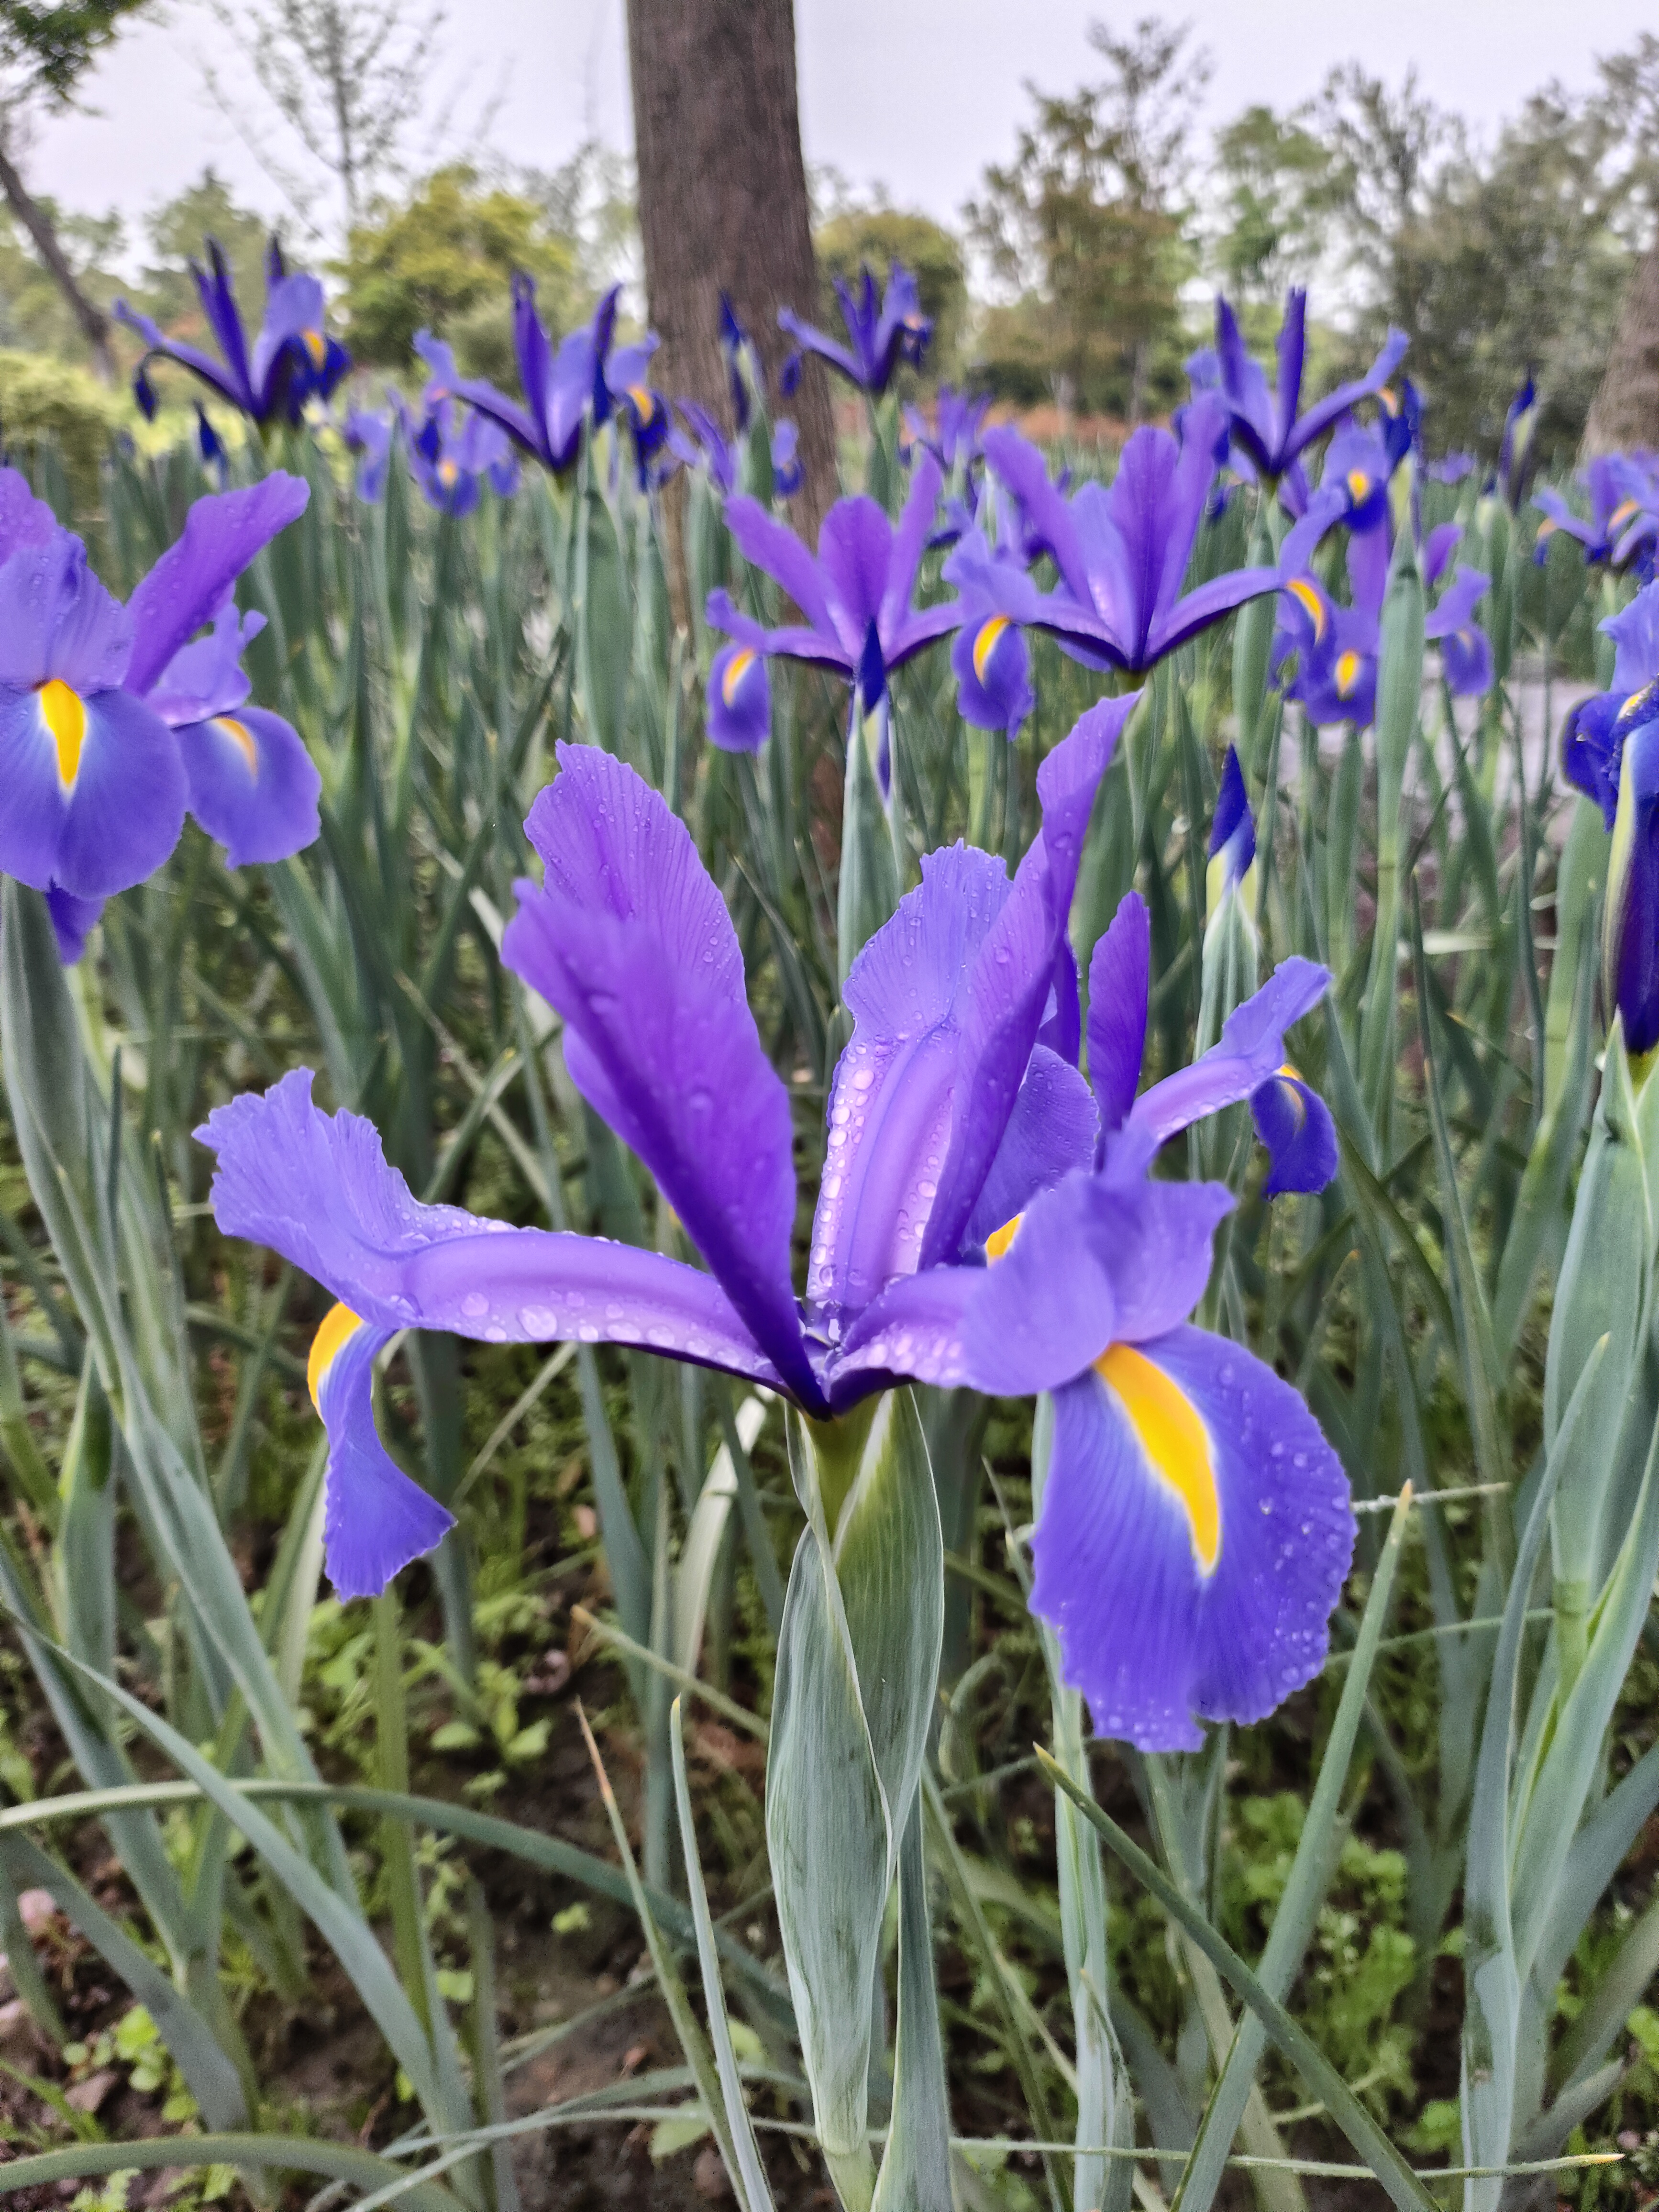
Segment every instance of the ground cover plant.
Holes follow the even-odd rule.
[[[1535,486],[1536,389],[1522,382],[1488,467],[1440,453],[1400,332],[1333,390],[1304,374],[1307,301],[1290,292],[1270,373],[1223,300],[1182,409],[1111,457],[1044,448],[952,392],[901,405],[931,329],[902,267],[842,283],[843,333],[793,317],[796,378],[836,374],[860,395],[842,498],[811,515],[784,395],[727,306],[728,417],[670,404],[612,295],[556,342],[520,276],[506,383],[462,374],[442,333],[421,332],[408,399],[351,392],[319,282],[273,251],[262,311],[216,254],[200,272],[210,351],[134,313],[142,398],[193,377],[208,410],[185,444],[109,448],[90,496],[42,438],[0,475],[0,1036],[8,1109],[0,1211],[1,1683],[2,2185],[83,2203],[401,2201],[450,2211],[729,2194],[740,2204],[1173,2206],[1644,2201],[1659,2129],[1653,1589],[1659,1556],[1654,1058],[1659,1045],[1659,472],[1637,453]]]

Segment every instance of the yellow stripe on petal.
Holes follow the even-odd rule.
[[[1001,614],[989,618],[979,629],[972,648],[972,664],[976,679],[983,684],[989,659],[1001,637],[1010,626],[1010,618]]]
[[[1291,580],[1287,587],[1291,595],[1302,604],[1312,620],[1316,641],[1322,641],[1328,624],[1328,616],[1324,599],[1315,585],[1304,579]]]
[[[740,647],[727,663],[722,676],[720,690],[723,703],[728,709],[733,706],[736,694],[744,677],[757,658],[756,650],[747,647]]]
[[[325,366],[327,348],[325,334],[320,330],[308,329],[302,332],[302,341],[314,367],[319,371]]]
[[[354,1333],[363,1325],[362,1318],[342,1303],[337,1303],[325,1317],[313,1339],[308,1358],[307,1372],[307,1386],[313,1404],[320,1411],[320,1390],[335,1358]]]
[[[1621,527],[1639,512],[1639,501],[1633,496],[1626,498],[1613,511],[1608,519],[1607,527],[1609,532]]]
[[[1356,504],[1363,503],[1373,489],[1373,483],[1368,472],[1363,469],[1356,467],[1348,472],[1346,480],[1350,494]]]
[[[1206,1575],[1215,1569],[1221,1547],[1220,1507],[1207,1431],[1195,1407],[1166,1371],[1130,1346],[1116,1342],[1095,1362],[1096,1370],[1118,1399],[1154,1472],[1173,1492],[1186,1512],[1194,1556]]]
[[[40,686],[38,695],[41,714],[56,747],[60,782],[65,789],[72,787],[76,779],[85,735],[87,714],[81,696],[61,679],[52,678]]]
[[[656,408],[655,397],[649,388],[641,384],[628,386],[628,394],[637,411],[641,424],[650,423],[654,415]]]
[[[230,716],[215,717],[215,726],[234,743],[242,755],[250,775],[257,779],[258,765],[258,750],[252,734],[243,723]]]
[[[1362,657],[1356,652],[1349,649],[1340,655],[1335,665],[1335,681],[1338,696],[1345,699],[1352,696],[1358,685],[1362,667]]]
[[[994,1262],[1006,1256],[1023,1223],[1024,1215],[1022,1212],[998,1228],[987,1238],[985,1248],[988,1261]]]

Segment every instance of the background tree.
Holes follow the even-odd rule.
[[[1326,259],[1332,218],[1341,211],[1342,179],[1332,148],[1310,125],[1310,112],[1306,106],[1285,116],[1255,104],[1216,133],[1211,191],[1215,198],[1213,261],[1223,290],[1237,306],[1276,307],[1289,283],[1307,283]]]
[[[445,15],[441,6],[418,11],[401,0],[210,0],[215,14],[240,50],[270,106],[310,159],[334,180],[347,233],[366,217],[378,192],[408,169],[410,140],[418,123],[432,117],[419,165],[428,166],[449,131],[465,76],[432,116],[432,94],[442,60]],[[315,183],[273,148],[238,87],[227,87],[210,66],[204,72],[209,91],[289,201],[301,225],[313,236],[320,235]],[[481,137],[489,119],[487,109],[472,135]]]
[[[1008,164],[987,168],[982,195],[965,210],[971,234],[1003,283],[1016,293],[1027,323],[1046,331],[1059,397],[1071,404],[1109,409],[1135,421],[1176,394],[1182,345],[1180,289],[1194,260],[1188,234],[1197,108],[1212,68],[1206,53],[1190,46],[1188,29],[1148,17],[1123,39],[1096,23],[1090,40],[1109,64],[1105,78],[1070,95],[1048,95],[1028,86],[1036,112]]]
[[[48,209],[31,197],[17,165],[30,125],[41,113],[73,106],[88,70],[122,25],[147,0],[70,0],[70,5],[30,4],[30,0],[7,0],[0,8],[0,192],[61,293],[91,356],[94,371],[106,384],[114,380],[107,314],[86,291]]]
[[[190,263],[201,263],[206,239],[216,239],[226,255],[238,296],[246,312],[258,309],[266,283],[265,260],[270,227],[264,217],[240,205],[216,170],[209,166],[198,180],[153,210],[146,223],[151,252],[143,273],[145,304],[156,320],[172,334],[196,338],[206,331]]]
[[[456,164],[436,172],[404,204],[384,204],[351,230],[342,264],[348,340],[356,360],[400,368],[408,364],[414,332],[426,325],[449,338],[468,373],[510,378],[512,357],[508,282],[514,270],[523,270],[538,282],[538,304],[558,331],[568,327],[584,301],[574,240],[553,228],[543,205],[503,185],[488,183],[468,164]]]
[[[1620,118],[1627,189],[1627,220],[1637,255],[1603,375],[1586,424],[1585,446],[1591,453],[1637,445],[1659,446],[1659,37],[1645,33],[1630,52],[1601,63],[1603,99],[1610,115]]]
[[[663,343],[653,376],[669,394],[688,393],[723,419],[730,419],[726,379],[719,343],[719,291],[726,291],[774,376],[787,349],[775,321],[779,307],[815,312],[818,287],[799,122],[793,0],[628,0],[628,28],[644,270],[650,320]],[[808,512],[821,514],[835,494],[835,440],[830,396],[823,377],[805,378],[790,405],[799,429]]]

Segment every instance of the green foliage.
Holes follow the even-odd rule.
[[[10,0],[0,14],[0,67],[11,81],[8,97],[13,100],[37,95],[59,106],[71,100],[88,69],[117,33],[123,21],[149,4],[151,0]]]
[[[212,343],[189,264],[204,264],[207,240],[216,240],[224,252],[244,319],[256,323],[264,306],[270,226],[263,217],[239,205],[216,171],[210,164],[198,180],[154,210],[146,221],[151,258],[144,266],[143,304],[167,333],[211,349]]]
[[[523,270],[538,281],[538,306],[556,333],[568,328],[583,303],[574,240],[554,229],[538,204],[459,163],[433,173],[404,204],[381,204],[351,230],[341,268],[347,340],[357,361],[404,368],[416,331],[428,326],[449,338],[468,373],[511,379],[512,350],[507,285],[514,270]]]
[[[0,351],[0,416],[9,445],[27,455],[33,445],[46,440],[61,457],[79,512],[94,511],[100,501],[101,471],[112,435],[127,424],[129,410],[124,397],[109,392],[87,372],[34,353]]]

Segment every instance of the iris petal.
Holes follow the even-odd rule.
[[[226,847],[228,866],[280,860],[313,843],[319,833],[320,775],[299,735],[283,718],[261,708],[240,708],[238,712],[180,727],[176,735],[188,781],[190,809],[207,833]]]
[[[448,1511],[394,1464],[380,1440],[373,1419],[374,1361],[393,1332],[360,1324],[337,1334],[327,1358],[319,1363],[313,1395],[330,1438],[324,1522],[325,1564],[337,1595],[343,1601],[378,1595],[402,1567],[437,1546],[455,1522]]]
[[[1173,1432],[1188,1456],[1188,1497],[1157,1468],[1146,1446],[1146,1409],[1093,1368],[1055,1395],[1054,1447],[1033,1547],[1036,1566],[1032,1606],[1059,1633],[1066,1680],[1087,1696],[1097,1730],[1153,1751],[1199,1747],[1199,1718],[1257,1721],[1320,1670],[1328,1650],[1328,1622],[1352,1553],[1353,1521],[1340,1466],[1297,1394],[1243,1348],[1188,1327],[1134,1347],[1184,1410]],[[1205,1565],[1204,1478],[1212,1482],[1218,1522],[1212,1565]]]

